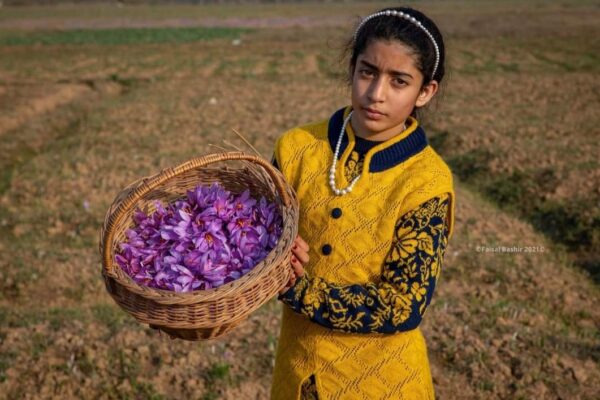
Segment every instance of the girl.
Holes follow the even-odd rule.
[[[387,8],[362,19],[349,43],[349,80],[351,84],[351,105],[340,109],[326,120],[293,129],[277,138],[273,161],[296,191],[300,204],[299,234],[293,249],[292,265],[295,275],[277,297],[285,303],[271,390],[272,400],[311,399],[434,399],[434,392],[425,342],[419,326],[434,293],[448,240],[453,231],[454,191],[451,172],[446,164],[428,144],[425,134],[416,117],[416,111],[433,99],[444,76],[444,43],[438,27],[428,18],[413,8]]]

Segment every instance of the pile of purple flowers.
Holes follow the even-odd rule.
[[[211,187],[201,185],[187,192],[187,197],[164,207],[160,201],[155,201],[156,211],[150,215],[136,208],[133,218],[135,226],[126,232],[128,240],[120,244],[120,250],[116,256],[116,262],[135,281],[146,286],[179,292],[214,288],[239,278],[265,258],[276,245],[282,233],[282,219],[275,204],[270,203],[263,196],[258,202],[251,198],[248,189],[237,197],[215,182]]]

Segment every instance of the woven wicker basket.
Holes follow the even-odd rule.
[[[168,168],[153,176],[138,180],[119,193],[107,212],[100,234],[100,250],[103,265],[102,272],[107,290],[116,302],[137,320],[167,333],[170,337],[191,340],[215,339],[229,332],[243,321],[251,313],[275,295],[286,285],[292,274],[290,263],[291,247],[297,235],[299,211],[295,192],[286,182],[284,176],[267,161],[262,158],[237,151],[213,154],[193,159],[174,168]],[[153,201],[157,199],[168,203],[185,196],[185,192],[201,184],[209,185],[216,182],[236,195],[248,189],[254,198],[265,196],[269,201],[277,203],[283,220],[282,236],[270,254],[250,271],[238,279],[213,289],[181,293],[147,287],[137,284],[116,264],[115,259],[118,243],[126,240],[125,231],[133,226],[132,215],[136,207],[147,207],[150,212],[154,211]],[[222,162],[230,164],[223,166],[206,166]],[[234,169],[231,164],[238,164]]]

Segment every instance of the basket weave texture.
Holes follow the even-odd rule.
[[[294,190],[286,181],[283,175],[266,160],[260,157],[238,151],[213,154],[195,158],[173,168],[168,168],[153,176],[140,179],[129,185],[118,194],[107,212],[100,234],[99,248],[102,259],[102,274],[107,290],[118,305],[140,322],[166,333],[172,338],[191,340],[205,340],[219,338],[232,330],[286,285],[293,273],[290,265],[291,247],[298,233],[299,206]],[[264,196],[268,201],[277,203],[283,222],[282,234],[276,246],[267,257],[242,277],[216,288],[182,293],[148,287],[138,284],[123,271],[115,260],[118,244],[126,240],[125,232],[133,226],[133,212],[138,207],[153,212],[155,199],[169,204],[177,199],[185,197],[186,191],[194,189],[198,184],[209,185],[216,182],[237,195],[248,189],[254,199]]]

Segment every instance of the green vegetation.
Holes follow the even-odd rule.
[[[46,31],[47,32],[37,31],[26,34],[16,34],[8,36],[0,36],[0,45],[11,46],[56,45],[123,45],[163,43],[183,43],[228,38],[236,38],[249,31],[248,29],[230,28],[211,28],[196,27],[192,28],[129,28],[86,30]]]
[[[46,322],[53,331],[58,331],[64,328],[68,325],[71,325],[73,321],[86,321],[86,312],[79,308],[51,308],[41,309],[19,310],[11,308],[0,307],[0,322],[4,327],[19,328],[28,328],[34,325]]]
[[[531,171],[517,170],[509,174],[490,173],[489,164],[495,157],[488,149],[477,149],[452,158],[448,161],[452,169],[463,181],[479,190],[500,207],[530,221],[536,229],[548,236],[554,242],[566,245],[571,252],[580,255],[578,264],[590,273],[595,281],[600,282],[600,256],[592,250],[600,248],[600,209],[594,205],[594,201],[588,198],[576,198],[569,202],[558,202],[546,199],[545,194],[553,191],[560,182],[554,169],[546,168]]]
[[[227,363],[222,362],[218,362],[212,365],[211,365],[209,369],[205,371],[205,380],[207,387],[207,391],[202,398],[202,400],[215,400],[219,398],[219,392],[217,388],[220,382],[225,381],[231,381],[232,377],[230,375],[230,368],[231,366]]]
[[[92,306],[91,311],[94,318],[98,322],[109,329],[109,336],[114,334],[127,324],[133,322],[130,316],[115,304],[97,304]]]

